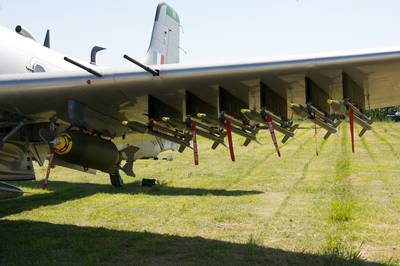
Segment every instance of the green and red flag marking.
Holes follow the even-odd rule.
[[[180,21],[179,17],[176,11],[171,7],[167,5],[167,15],[173,19],[174,19],[179,25]]]

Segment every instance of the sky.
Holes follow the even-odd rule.
[[[327,52],[350,51],[360,49],[400,46],[400,1],[394,0],[250,0],[228,0],[210,1],[170,0],[166,2],[176,9],[180,17],[183,30],[181,37],[181,46],[187,53],[181,53],[181,62],[189,64],[232,61],[263,58],[271,56],[283,56]],[[149,44],[156,7],[160,1],[154,0],[56,0],[0,0],[0,24],[11,29],[20,24],[31,31],[37,40],[43,41],[46,29],[51,30],[51,44],[53,49],[72,57],[89,61],[91,47],[95,45],[106,47],[107,50],[98,55],[98,64],[113,67],[129,67],[129,63],[121,57],[125,53],[139,60],[143,59]]]

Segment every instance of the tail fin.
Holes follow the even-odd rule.
[[[175,10],[168,5],[164,3],[160,3],[157,8],[153,29],[152,36],[149,48],[144,61],[145,65],[149,65],[170,64],[179,63],[180,22],[179,17]]]

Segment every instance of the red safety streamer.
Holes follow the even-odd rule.
[[[316,156],[319,156],[318,147],[318,138],[317,140],[318,133],[317,124],[317,120],[315,119],[317,119],[315,116],[314,121],[314,126],[315,130],[314,134],[315,144]]]
[[[277,153],[280,158],[281,156],[281,155],[277,141],[274,130],[273,122],[272,117],[273,116],[267,115],[265,119],[266,122],[268,126],[272,139],[273,142]]]
[[[43,188],[46,189],[48,188],[49,183],[49,179],[51,170],[53,167],[53,165],[55,157],[55,149],[52,144],[52,146],[50,152],[49,158],[49,162],[47,170],[46,175],[43,182]]]
[[[350,108],[349,111],[349,118],[350,126],[351,140],[352,148],[352,152],[355,153],[355,149],[354,136],[354,112],[352,108]]]
[[[199,165],[198,144],[197,146],[197,128],[195,123],[192,123],[191,127],[192,133],[193,148],[194,154],[194,161],[195,165]]]
[[[235,156],[233,144],[232,135],[232,125],[230,120],[226,121],[226,128],[228,141],[230,154],[232,162],[235,162]]]

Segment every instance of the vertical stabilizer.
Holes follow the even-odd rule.
[[[144,62],[147,65],[151,65],[170,64],[179,63],[180,22],[179,17],[176,11],[170,6],[165,3],[160,3],[157,8],[153,29],[152,36],[149,49],[146,55]]]

